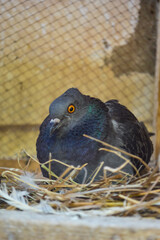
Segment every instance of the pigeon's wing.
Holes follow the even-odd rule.
[[[44,163],[49,160],[49,156],[48,141],[49,136],[50,122],[51,119],[50,116],[47,116],[43,122],[40,127],[40,131],[39,135],[37,139],[36,146],[37,153],[37,157],[40,162],[40,163]],[[48,176],[47,172],[42,168],[42,171],[44,176]]]
[[[139,122],[135,116],[124,106],[120,104],[117,100],[111,100],[105,103],[108,109],[108,112],[110,116],[115,134],[115,145],[128,152],[140,157],[141,158],[147,163],[149,162],[151,155],[153,151],[153,146],[149,136],[149,134],[143,122]],[[138,168],[142,165],[141,164],[137,159],[131,158],[132,163]]]
[[[120,104],[118,101],[119,100],[110,100],[105,103],[105,104],[109,110],[109,113],[111,117],[112,118],[116,121],[118,122],[125,123],[123,122],[134,121],[132,122],[137,121],[137,119],[132,112],[128,110],[125,106]]]

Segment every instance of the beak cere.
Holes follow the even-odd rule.
[[[55,119],[51,119],[50,122],[51,127],[50,128],[50,135],[52,135],[54,131],[55,131],[57,127],[60,122],[60,119],[56,118]]]

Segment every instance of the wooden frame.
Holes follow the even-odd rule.
[[[160,155],[160,3],[158,0],[157,5],[158,11],[157,18],[158,16],[157,31],[157,52],[156,65],[156,69],[155,73],[156,77],[156,81],[155,98],[155,117],[154,115],[155,123],[156,138],[155,145],[155,153],[156,159],[158,159]]]
[[[83,240],[81,239],[93,240],[97,239],[102,240],[147,240],[151,239],[160,240],[160,220],[152,219],[142,219],[138,217],[116,217],[86,216],[87,214],[80,216],[75,212],[75,215],[69,215],[69,213],[64,213],[52,215],[48,214],[39,214],[31,212],[10,211],[4,210],[0,210],[0,239],[10,239],[36,240],[40,239],[47,240],[53,239],[60,240],[64,239],[67,240]]]

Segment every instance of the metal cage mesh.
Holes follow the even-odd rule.
[[[21,1],[17,0],[9,1],[5,0],[1,0],[0,17],[0,22],[1,26],[0,33],[0,52],[1,56],[0,67],[0,104],[1,108],[0,121],[0,158],[5,158],[14,157],[19,153],[21,149],[25,149],[32,154],[35,154],[35,143],[38,133],[38,127],[46,115],[47,117],[49,104],[58,96],[70,87],[78,87],[83,93],[97,97],[105,101],[112,98],[117,99],[124,104],[141,120],[152,130],[154,99],[154,77],[156,46],[156,0],[149,1],[141,0],[94,0],[86,1],[70,0],[55,1],[47,0]]]

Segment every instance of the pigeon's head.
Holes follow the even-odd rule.
[[[51,136],[55,130],[58,129],[68,127],[69,125],[73,127],[76,122],[84,115],[86,106],[86,96],[81,94],[79,90],[75,88],[70,88],[63,94],[59,97],[54,100],[51,104],[49,110],[50,115],[51,119],[50,123],[51,125],[50,134],[51,132]]]
[[[88,96],[81,94],[79,90],[75,88],[70,88],[63,94],[52,102],[49,109],[50,119],[51,117],[50,124],[50,135],[51,135],[56,131],[54,130],[59,130],[59,131],[63,129],[63,131],[71,130],[74,126],[84,122],[84,119],[89,118],[96,110],[97,101],[102,103],[103,104],[100,100],[95,99],[96,104],[95,102],[94,104],[94,98],[91,98]]]

